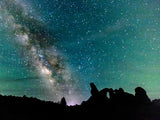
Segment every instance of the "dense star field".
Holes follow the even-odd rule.
[[[59,101],[64,96],[69,104],[75,104],[87,99],[90,93],[88,91],[90,82],[94,82],[98,88],[102,88],[106,87],[111,88],[117,88],[121,87],[132,94],[135,87],[140,86],[147,90],[147,92],[151,99],[159,98],[160,94],[160,21],[160,0],[75,0],[1,0],[0,3],[0,93],[6,95],[13,95],[20,96],[24,95],[36,97],[45,100]]]

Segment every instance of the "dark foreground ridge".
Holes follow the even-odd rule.
[[[42,119],[46,120],[63,119],[89,119],[87,120],[97,119],[102,120],[100,119],[111,120],[160,120],[160,101],[158,100],[151,101],[147,95],[145,90],[141,87],[137,87],[135,90],[135,95],[126,92],[121,88],[115,90],[111,89],[105,88],[99,91],[93,83],[90,84],[91,88],[91,96],[87,101],[83,101],[80,105],[71,106],[67,106],[65,98],[62,98],[60,103],[56,103],[44,101],[34,98],[29,98],[25,96],[21,97],[8,96],[4,96],[0,95],[0,118],[6,120],[30,120],[34,119],[37,120]]]

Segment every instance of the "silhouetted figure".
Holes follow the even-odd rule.
[[[64,96],[61,100],[60,104],[64,106],[68,105],[67,104],[65,99]]]
[[[143,88],[139,87],[138,86],[135,90],[135,96],[138,102],[141,103],[151,103],[151,101],[148,97],[145,90]]]
[[[93,97],[99,94],[97,93],[99,92],[97,88],[94,83],[90,83],[91,89],[91,94]]]

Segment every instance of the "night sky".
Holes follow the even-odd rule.
[[[134,93],[135,87],[140,86],[146,90],[151,99],[160,98],[160,0],[1,0],[0,3],[0,94],[9,95],[23,96],[24,94],[30,97],[36,97],[43,100],[59,101],[64,96],[69,104],[75,104],[87,99],[90,95],[89,83],[94,82],[99,89],[106,87],[115,89],[121,87],[128,92]]]

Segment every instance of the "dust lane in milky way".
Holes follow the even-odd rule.
[[[125,0],[127,1],[119,0],[68,0],[70,1],[62,0],[33,0],[2,0],[0,3],[0,50],[0,81],[1,79],[0,89],[1,93],[6,94],[21,95],[25,94],[31,96],[35,96],[42,99],[57,101],[63,96],[67,97],[67,99],[71,104],[78,103],[82,100],[86,99],[89,95],[89,82],[95,82],[98,88],[109,87],[116,88],[123,87],[126,91],[131,92],[135,87],[140,86],[144,87],[152,98],[158,98],[160,94],[159,92],[160,74],[160,59],[159,55],[160,51],[160,19],[159,15],[160,11],[160,2],[157,0],[154,1],[150,0]]]
[[[8,69],[6,69],[8,74],[4,76],[4,80],[6,76],[6,78],[11,80],[17,83],[19,79],[23,80],[18,82],[22,84],[22,85],[17,87],[23,88],[24,85],[23,84],[22,81],[27,81],[27,79],[31,79],[28,84],[34,83],[33,87],[28,87],[24,88],[22,93],[16,93],[17,90],[17,88],[10,88],[9,87],[2,89],[2,91],[7,92],[11,89],[14,89],[12,95],[15,91],[16,94],[23,94],[27,92],[31,92],[31,96],[35,87],[37,83],[35,85],[34,79],[40,79],[38,82],[43,82],[45,83],[46,88],[45,92],[47,92],[43,98],[46,96],[50,99],[56,101],[60,100],[60,98],[64,96],[68,99],[74,96],[74,100],[77,99],[74,92],[75,88],[68,66],[64,62],[65,59],[54,45],[56,43],[56,39],[54,33],[50,32],[48,28],[42,22],[35,19],[34,17],[27,14],[24,7],[19,2],[11,0],[6,1],[1,1],[2,17],[2,26],[6,31],[7,37],[8,35],[9,42],[12,41],[13,46],[6,45],[10,48],[6,48],[11,50],[12,46],[15,50],[6,57],[16,57],[11,59],[11,61],[6,62],[12,62],[13,61],[18,62],[18,66],[14,65],[10,63]],[[10,70],[12,70],[12,66],[15,76],[15,77],[11,76]],[[24,72],[18,70],[17,71],[18,67],[25,70]],[[21,56],[16,56],[14,55],[20,52]],[[7,51],[2,52],[2,54],[6,54]],[[19,76],[16,76],[17,74],[24,74]],[[16,61],[18,57],[20,57],[18,61]],[[23,73],[27,70],[25,69],[29,70],[25,73]],[[7,82],[3,84],[7,84],[9,86]],[[45,79],[43,81],[41,79]],[[8,90],[8,91],[5,89],[10,89]],[[12,84],[14,83],[9,83]]]

